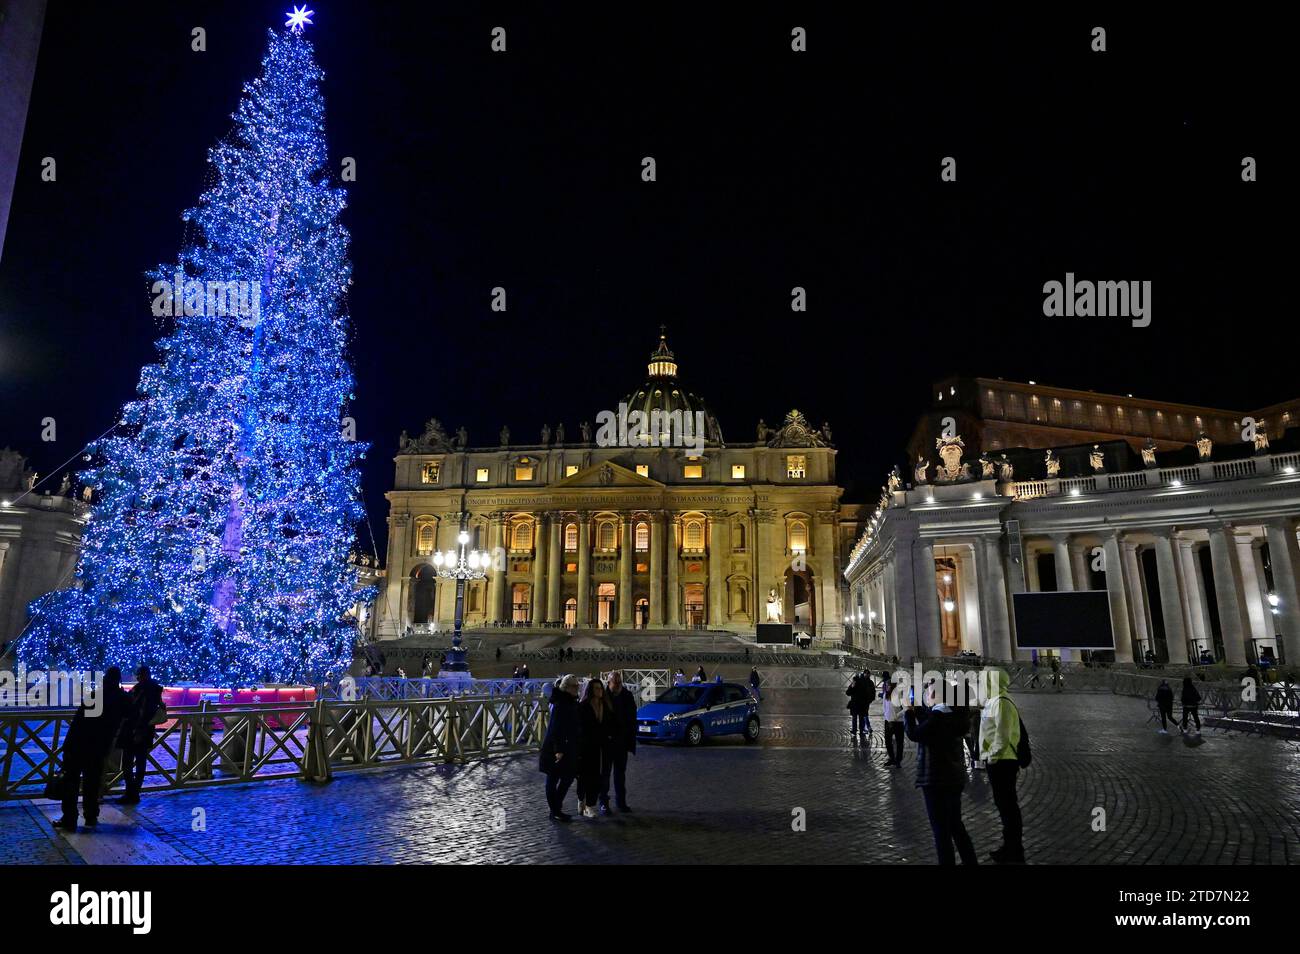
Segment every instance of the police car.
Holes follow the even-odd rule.
[[[698,746],[708,737],[740,733],[748,743],[758,742],[760,727],[757,701],[746,687],[737,683],[716,682],[678,685],[667,690],[653,702],[641,706],[637,714],[638,740],[658,742],[682,742],[691,746]]]

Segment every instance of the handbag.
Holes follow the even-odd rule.
[[[149,721],[149,725],[154,726],[160,725],[168,720],[168,714],[165,702],[160,701],[153,715]]]
[[[67,779],[63,772],[60,771],[50,777],[45,786],[43,794],[44,798],[61,801],[67,784]]]

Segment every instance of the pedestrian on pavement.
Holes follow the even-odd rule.
[[[616,805],[619,812],[632,813],[627,801],[626,774],[628,755],[635,755],[637,738],[637,704],[633,693],[624,686],[620,672],[616,670],[609,674],[606,687],[613,713],[616,731],[610,757],[602,773],[600,800],[600,808],[603,813],[612,814],[610,807],[610,794],[611,772]]]
[[[613,711],[599,678],[590,678],[583,689],[579,704],[578,766],[577,787],[581,816],[589,818],[597,818],[597,808],[605,766],[610,760],[617,737],[618,729]]]
[[[126,694],[120,689],[121,671],[115,666],[106,670],[97,691],[79,707],[69,727],[62,749],[63,788],[61,793],[62,815],[53,825],[68,832],[76,832],[78,791],[82,790],[82,814],[88,829],[97,825],[105,759],[114,745],[129,704]]]
[[[761,702],[762,698],[761,691],[761,677],[756,667],[753,667],[749,676],[749,684],[751,692],[755,699]]]
[[[118,746],[123,749],[123,774],[126,786],[125,794],[118,800],[121,805],[139,803],[141,790],[146,772],[148,755],[154,743],[155,727],[158,723],[157,715],[164,714],[162,686],[152,679],[148,666],[140,666],[136,672],[136,682],[128,695],[128,706],[118,738]]]
[[[1061,676],[1061,666],[1058,657],[1053,656],[1050,661],[1052,676],[1052,684],[1054,689],[1059,692],[1063,686],[1063,680]]]
[[[678,668],[674,676],[674,686],[686,685],[687,681],[684,671],[680,668]]]
[[[526,662],[520,667],[520,678],[526,680],[530,678],[530,671],[528,666]]]
[[[882,672],[882,683],[881,694],[883,710],[884,738],[888,765],[900,766],[904,748],[904,707],[901,690],[888,674]]]
[[[1155,700],[1161,721],[1161,727],[1158,734],[1168,734],[1168,723],[1176,723],[1173,713],[1174,696],[1172,689],[1163,678],[1155,694]]]
[[[1185,676],[1183,682],[1181,700],[1183,710],[1181,728],[1186,734],[1189,715],[1194,720],[1196,728],[1195,735],[1201,736],[1201,724],[1199,718],[1199,705],[1201,697],[1190,676]]]
[[[707,682],[707,675],[704,667],[700,664],[695,674],[693,681],[700,682]]]
[[[855,675],[846,691],[849,701],[847,705],[851,719],[851,736],[867,735],[871,731],[869,721],[869,709],[875,693],[875,687],[867,674],[863,672]]]
[[[1020,765],[1022,725],[1018,709],[1009,696],[1010,675],[1003,670],[994,670],[993,689],[982,710],[979,721],[979,752],[986,765],[995,805],[999,813],[1003,830],[1003,844],[989,855],[998,864],[1024,862],[1023,835],[1023,821],[1016,790]]]
[[[1040,685],[1039,676],[1039,661],[1035,652],[1031,660],[1031,668],[1032,672],[1031,677],[1027,684],[1027,688],[1037,689]]]
[[[962,739],[968,730],[971,713],[966,707],[951,706],[941,701],[932,707],[909,705],[904,714],[905,735],[917,744],[916,786],[921,788],[934,838],[939,865],[952,865],[958,854],[965,865],[977,865],[978,861],[972,842],[961,818],[961,796],[967,781]]]
[[[577,773],[578,767],[578,745],[579,731],[577,698],[580,682],[578,676],[570,674],[558,678],[550,693],[550,716],[539,759],[539,770],[546,774],[545,794],[552,821],[570,822],[573,818],[563,811],[564,798]]]
[[[517,664],[513,667],[512,674],[512,679],[517,680],[521,678],[520,673],[520,668]]]

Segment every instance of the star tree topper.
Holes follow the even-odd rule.
[[[314,23],[311,18],[315,11],[308,9],[305,5],[301,7],[295,6],[292,12],[286,14],[287,18],[285,26],[295,33],[302,33],[304,29],[305,25]]]

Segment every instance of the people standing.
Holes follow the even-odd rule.
[[[685,685],[687,681],[684,671],[680,668],[678,668],[674,676],[673,684],[676,686]]]
[[[136,672],[136,682],[128,695],[127,714],[119,734],[118,743],[124,751],[122,768],[126,786],[125,794],[118,801],[122,804],[134,804],[140,801],[139,795],[147,768],[148,755],[154,743],[155,717],[163,703],[163,687],[152,679],[148,666],[140,666]]]
[[[869,709],[875,693],[875,687],[867,674],[863,672],[855,675],[846,692],[849,697],[848,707],[851,719],[851,736],[856,737],[870,734]]]
[[[92,828],[97,825],[105,759],[115,743],[128,707],[127,695],[120,689],[121,677],[120,669],[114,666],[106,669],[97,692],[79,707],[68,729],[62,749],[63,788],[62,793],[62,816],[54,823],[54,827],[75,833],[77,826],[78,789],[82,791],[82,813],[87,827]]]
[[[579,737],[578,705],[577,698],[580,682],[578,676],[570,674],[558,678],[550,694],[550,715],[539,759],[539,770],[546,774],[546,798],[552,821],[571,822],[572,817],[563,811],[564,798],[578,771]]]
[[[881,694],[883,711],[884,739],[887,756],[887,764],[900,767],[904,749],[904,707],[900,688],[886,673],[882,673],[882,685]]]
[[[756,667],[752,667],[749,676],[749,684],[751,693],[757,701],[761,702],[762,698],[761,689],[761,677]]]
[[[599,679],[591,678],[584,686],[579,703],[578,767],[577,786],[581,816],[589,818],[597,818],[597,808],[605,766],[610,759],[615,742],[617,729],[612,708]]]
[[[609,803],[611,772],[616,805],[620,812],[632,813],[627,801],[626,784],[626,772],[628,756],[635,754],[637,738],[637,703],[633,693],[624,686],[620,672],[616,670],[609,674],[607,688],[615,722],[615,733],[610,757],[602,774],[600,798],[601,812],[612,814]]]
[[[1201,736],[1201,726],[1199,718],[1199,704],[1201,697],[1190,676],[1185,676],[1183,682],[1181,697],[1181,702],[1183,710],[1181,726],[1182,732],[1187,733],[1188,720],[1189,716],[1193,719],[1196,727],[1195,736]]]
[[[1161,721],[1161,727],[1158,734],[1168,734],[1167,727],[1169,723],[1177,724],[1173,714],[1174,695],[1172,689],[1163,678],[1155,693],[1155,702]]]
[[[702,683],[707,681],[707,675],[703,666],[700,664],[693,678],[693,681]]]
[[[1009,674],[1003,670],[994,670],[994,687],[981,712],[979,731],[979,752],[986,765],[995,805],[999,813],[1003,830],[1003,845],[989,854],[996,863],[1024,863],[1023,821],[1016,791],[1020,767],[1021,721],[1018,709],[1009,697]]]
[[[520,667],[520,678],[526,680],[530,678],[530,671],[529,667],[526,662]]]
[[[969,709],[940,702],[932,707],[909,705],[904,714],[905,735],[917,744],[916,786],[921,788],[934,838],[939,864],[955,864],[956,855],[967,865],[979,864],[973,845],[961,817],[961,796],[967,781],[962,739],[967,731],[971,715]]]

